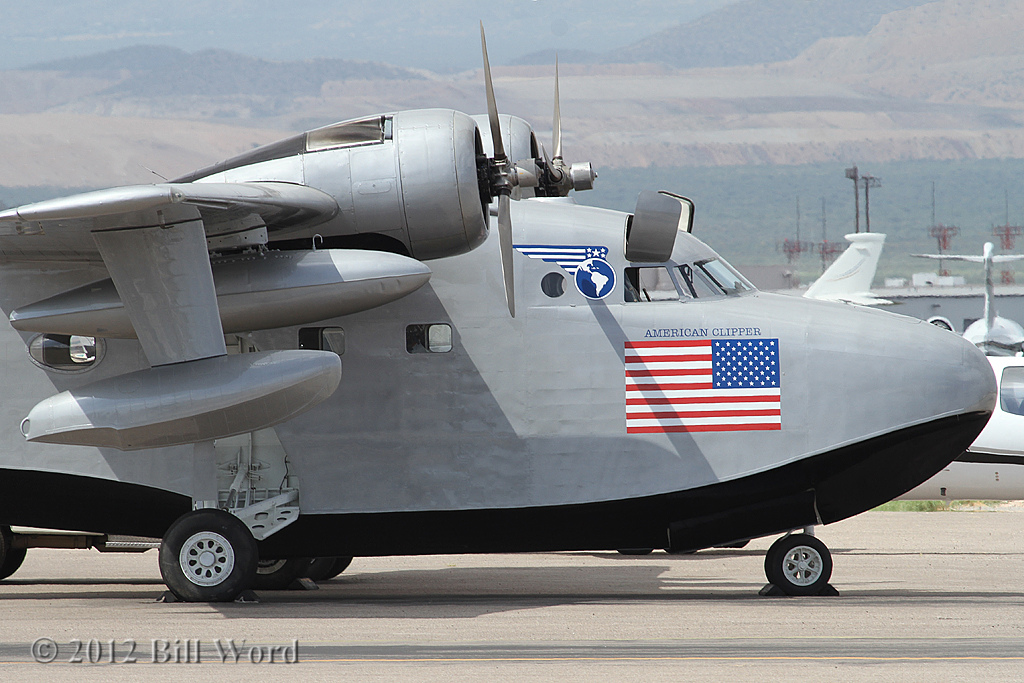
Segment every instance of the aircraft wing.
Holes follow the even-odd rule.
[[[0,212],[0,253],[8,260],[35,260],[51,258],[99,259],[99,254],[92,234],[106,230],[128,230],[200,220],[210,247],[265,243],[267,231],[278,231],[316,225],[334,217],[340,209],[332,196],[307,186],[278,182],[253,183],[171,183],[113,188],[44,201]]]
[[[47,259],[102,259],[122,300],[149,361],[156,366],[222,355],[226,352],[208,250],[221,246],[266,244],[268,231],[314,225],[332,218],[339,210],[334,198],[316,189],[288,183],[267,182],[263,183],[191,183],[147,185],[114,188],[45,201],[0,212],[0,250],[7,261]]]
[[[893,305],[892,301],[878,297],[869,291],[867,292],[854,292],[825,296],[812,297],[824,300],[839,301],[864,306]]]
[[[949,254],[945,255],[927,254],[910,254],[914,257],[925,258],[936,260],[951,260],[979,263],[983,263],[985,259],[985,256],[973,255],[955,255]]]

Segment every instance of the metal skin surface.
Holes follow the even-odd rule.
[[[966,342],[922,322],[872,310],[757,293],[707,301],[624,303],[621,280],[607,300],[589,301],[569,284],[563,296],[553,300],[542,293],[539,280],[558,266],[518,257],[516,275],[524,315],[513,320],[501,315],[501,289],[495,269],[497,242],[493,240],[466,256],[432,262],[432,284],[393,305],[340,320],[348,336],[346,381],[320,408],[277,428],[283,443],[304,469],[317,472],[316,481],[303,489],[303,505],[322,512],[370,512],[561,505],[644,496],[712,484],[760,472],[870,437],[946,416],[992,409],[995,388],[984,357]],[[777,432],[626,435],[624,414],[623,343],[662,328],[746,329],[779,340],[783,379],[783,429]],[[517,242],[621,244],[625,215],[552,200],[532,200],[513,205]],[[398,340],[405,322],[449,322],[455,331],[456,346],[450,354],[408,354]],[[680,233],[673,260],[680,263],[715,254],[695,238]],[[291,343],[289,332],[256,334],[263,348]],[[332,434],[345,433],[343,457],[330,465]],[[614,248],[608,257],[618,274],[628,264]],[[915,392],[923,383],[933,388],[924,396]],[[363,407],[370,398],[375,405],[371,414]]]
[[[471,118],[451,112],[396,113],[393,144],[384,143],[270,159],[201,178],[205,182],[278,181],[307,183],[336,199],[339,213],[314,228],[326,237],[376,231],[399,240],[415,258],[430,259],[431,282],[389,304],[315,323],[344,329],[346,377],[328,398],[274,427],[299,490],[300,519],[271,539],[293,540],[281,554],[345,554],[343,528],[362,534],[374,553],[531,548],[531,537],[558,515],[558,529],[543,541],[544,548],[624,547],[728,541],[850,516],[905,491],[953,460],[976,435],[995,402],[995,381],[984,356],[967,341],[923,322],[870,309],[752,291],[716,298],[634,302],[625,295],[625,268],[641,265],[677,267],[718,256],[697,238],[680,231],[667,263],[631,264],[623,255],[627,214],[577,205],[567,198],[512,201],[512,232],[516,245],[568,245],[604,255],[609,290],[589,299],[567,269],[515,249],[512,256],[517,316],[508,316],[496,230],[487,231],[476,178],[461,171],[477,141]],[[6,381],[20,390],[5,397],[0,425],[0,500],[8,492],[20,506],[0,506],[0,523],[59,525],[65,513],[45,504],[45,489],[28,498],[24,487],[49,479],[84,504],[66,506],[66,526],[93,525],[114,534],[119,526],[161,535],[181,505],[213,498],[201,443],[136,451],[25,442],[18,425],[34,404],[67,389],[87,397],[111,389],[101,402],[125,432],[192,419],[174,399],[150,415],[135,416],[124,373],[145,369],[144,392],[156,404],[169,399],[145,361],[150,349],[133,340],[108,339],[98,363],[78,372],[49,371],[30,362],[24,349],[34,336],[4,325],[0,329]],[[782,422],[775,431],[626,433],[625,344],[653,339],[777,340]],[[0,268],[0,302],[5,313],[103,278],[98,262],[31,262],[47,235],[0,235],[0,247],[10,260]],[[138,497],[141,485],[182,498],[124,520],[104,509],[117,501],[84,503],[97,480]],[[251,339],[262,352],[296,350],[299,330],[294,326],[252,331]],[[422,353],[408,327],[450,325],[451,349]],[[230,413],[266,426],[295,413],[289,406]],[[267,226],[269,237],[312,237],[313,230]],[[414,538],[372,533],[377,523],[417,530]],[[429,139],[452,145],[452,156],[431,160]],[[216,402],[214,381],[199,398],[199,411]],[[616,520],[592,514],[610,505],[628,514]],[[197,374],[183,370],[182,389],[197,388]],[[307,519],[324,533],[302,537]],[[657,539],[628,537],[632,525]],[[666,497],[672,510],[650,513]],[[462,537],[457,524],[476,513]],[[288,380],[268,371],[286,394]],[[619,524],[615,535],[601,533],[610,521]],[[201,360],[155,370],[197,367]],[[236,410],[239,392],[221,409]],[[238,433],[220,424],[215,434]],[[725,520],[701,522],[712,512]],[[271,420],[257,412],[278,409]],[[674,501],[693,493],[685,506]],[[256,379],[240,392],[255,391]]]
[[[417,260],[391,253],[355,250],[323,250],[319,251],[275,251],[218,258],[214,260],[212,271],[221,323],[225,334],[311,323],[383,305],[404,296],[425,284],[430,278],[430,268]],[[111,279],[92,283],[16,309],[9,315],[13,327],[19,331],[83,335],[127,339],[136,338],[135,330]]]

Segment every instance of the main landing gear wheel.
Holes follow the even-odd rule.
[[[786,594],[795,596],[819,594],[826,586],[831,576],[833,565],[830,551],[820,540],[807,534],[792,534],[779,539],[770,546],[765,558],[765,573],[768,581]]]
[[[353,558],[346,556],[315,557],[309,564],[304,576],[316,582],[326,581],[334,578],[344,571],[351,563]]]
[[[6,579],[18,570],[25,558],[26,554],[26,548],[12,548],[13,536],[10,527],[3,525],[0,529],[0,580]]]
[[[269,559],[262,559],[258,561],[253,587],[257,590],[286,590],[296,579],[307,576],[306,571],[310,565],[310,558]]]
[[[256,542],[246,525],[235,516],[221,510],[203,509],[187,513],[176,520],[167,531],[160,546],[159,562],[162,578],[174,595],[180,600],[188,602],[220,602],[233,601],[242,591],[252,588],[255,576],[258,554]]]

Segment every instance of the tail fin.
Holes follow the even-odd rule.
[[[845,236],[852,244],[807,290],[804,297],[835,301],[844,301],[864,305],[887,304],[892,302],[875,297],[870,290],[886,235],[878,233],[856,233]]]

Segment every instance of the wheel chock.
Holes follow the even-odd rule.
[[[780,588],[774,584],[768,583],[758,592],[758,595],[772,597],[791,597]],[[830,583],[826,583],[822,588],[815,596],[838,596],[841,594]]]

